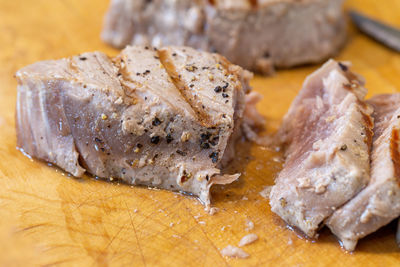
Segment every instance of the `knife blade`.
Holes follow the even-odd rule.
[[[353,10],[349,12],[352,20],[360,31],[366,34],[371,37],[377,41],[394,50],[400,53],[400,30],[396,28],[383,23],[377,20],[368,17],[356,11]]]

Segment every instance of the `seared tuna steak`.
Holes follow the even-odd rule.
[[[351,72],[348,65],[330,60],[321,68],[307,78],[302,89],[292,104],[284,119],[278,134],[286,148],[285,154],[286,160],[283,170],[279,174],[270,194],[270,202],[272,211],[276,213],[290,225],[297,227],[309,237],[315,237],[317,231],[324,221],[328,217],[339,207],[349,200],[365,186],[369,180],[370,145],[371,147],[373,121],[370,117],[372,109],[366,105],[363,99],[366,93],[363,83],[359,77]]]
[[[395,94],[391,95],[381,95],[374,97],[368,101],[374,108],[373,116],[375,121],[374,136],[371,158],[371,180],[367,187],[345,205],[333,213],[327,222],[328,226],[332,231],[342,242],[345,249],[350,251],[354,250],[358,240],[380,228],[400,216],[400,94]]]
[[[55,164],[75,176],[81,176],[85,171],[102,178],[119,178],[128,183],[151,186],[190,193],[199,197],[202,202],[209,204],[209,190],[212,184],[228,183],[238,178],[239,174],[225,175],[220,174],[220,166],[230,160],[235,140],[240,134],[245,102],[245,93],[249,91],[248,81],[252,74],[228,62],[224,57],[184,47],[166,47],[159,50],[147,47],[128,47],[115,57],[110,58],[100,52],[88,53],[65,59],[39,62],[19,70],[16,74],[18,85],[16,120],[18,146],[29,155]]]
[[[284,67],[289,67],[301,64],[320,62],[338,51],[345,39],[345,21],[342,10],[343,0],[310,0],[306,1],[288,0],[279,0],[273,1],[267,0],[198,0],[194,1],[184,0],[111,0],[110,7],[105,19],[102,37],[104,41],[118,48],[122,48],[129,44],[158,46],[165,45],[186,45],[200,49],[217,52],[225,56],[234,63],[248,69],[266,73],[271,72],[273,66]]]

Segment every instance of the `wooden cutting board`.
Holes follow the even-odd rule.
[[[213,189],[214,205],[221,210],[213,216],[207,214],[197,200],[169,192],[100,181],[91,178],[75,179],[56,169],[36,160],[31,160],[16,150],[16,140],[14,126],[14,113],[16,94],[16,83],[12,75],[17,69],[39,60],[65,57],[85,51],[101,50],[114,56],[117,52],[99,40],[103,16],[108,4],[108,0],[35,0],[0,0],[0,265],[5,266],[49,266],[53,265],[84,266],[100,265],[155,266],[320,266],[324,265],[361,266],[375,265],[379,266],[400,265],[400,255],[394,239],[395,227],[393,223],[361,241],[353,254],[345,253],[327,229],[323,230],[318,241],[302,240],[284,226],[281,220],[272,214],[267,200],[258,194],[267,185],[271,185],[282,164],[278,153],[249,143],[239,143],[239,153],[231,168],[243,173],[240,180],[224,188]],[[370,96],[379,93],[400,91],[400,56],[351,29],[348,42],[338,59],[353,61],[354,69],[366,78]],[[318,67],[310,66],[276,72],[276,76],[267,78],[257,77],[251,82],[255,89],[263,94],[264,98],[258,107],[268,120],[266,127],[271,133],[278,127],[280,120],[298,91],[305,77]],[[400,1],[349,0],[346,5],[400,27]],[[258,241],[244,248],[251,256],[247,259],[231,259],[222,257],[218,251],[229,244],[236,245],[241,238],[248,233],[245,229],[247,220],[253,221],[255,228],[249,232],[259,235]]]

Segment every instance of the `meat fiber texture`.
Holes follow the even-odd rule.
[[[342,8],[343,0],[306,0],[302,1],[292,0],[198,0],[194,1],[184,0],[112,0],[105,18],[102,39],[114,47],[122,48],[129,44],[161,46],[166,45],[186,45],[203,50],[217,52],[225,56],[232,62],[250,70],[268,74],[272,72],[274,66],[281,67],[290,67],[302,64],[320,62],[337,53],[345,41],[346,33],[346,25]]]
[[[374,107],[373,117],[375,122],[373,146],[371,157],[371,180],[366,188],[345,205],[332,214],[326,224],[341,241],[345,249],[351,251],[355,249],[358,240],[367,235],[375,231],[400,216],[400,123],[400,94],[394,94],[392,95],[378,95],[367,101]]]
[[[234,142],[241,134],[241,126],[245,105],[245,95],[250,89],[248,82],[252,74],[228,62],[224,57],[184,47],[167,47],[159,49],[138,46],[127,48],[113,59],[100,52],[87,53],[64,59],[38,62],[19,70],[16,74],[18,85],[16,114],[17,144],[24,152],[36,158],[53,163],[77,177],[81,176],[86,172],[102,178],[118,178],[130,184],[142,185],[189,193],[198,197],[207,206],[210,202],[209,190],[212,185],[229,183],[237,179],[240,174],[222,175],[220,168],[234,156]]]
[[[292,104],[284,119],[278,134],[281,143],[286,146],[285,154],[286,160],[283,169],[279,174],[270,194],[271,209],[290,225],[296,227],[310,237],[316,237],[317,231],[331,214],[355,195],[368,183],[370,176],[370,150],[372,139],[373,122],[371,117],[372,109],[364,101],[366,90],[363,86],[362,79],[349,71],[349,64],[341,63],[330,60],[307,78],[302,89]]]

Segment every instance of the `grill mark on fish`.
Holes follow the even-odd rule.
[[[127,73],[126,66],[122,66],[121,63],[123,59],[119,58],[118,59],[112,60],[113,65],[117,67],[118,71],[118,75],[117,79],[120,84],[121,88],[123,89],[124,95],[131,99],[132,99],[132,103],[136,103],[138,99],[137,95],[134,93],[134,89],[126,84],[129,83],[133,84],[138,87],[143,87],[143,84],[140,83],[131,79],[129,74]]]
[[[210,127],[215,126],[211,122],[211,120],[209,116],[204,110],[199,107],[197,103],[191,99],[189,93],[190,89],[183,82],[179,77],[179,75],[176,70],[175,66],[173,65],[172,60],[169,56],[167,51],[163,50],[156,50],[159,57],[160,62],[163,66],[165,68],[166,72],[171,79],[172,82],[175,86],[177,90],[186,102],[187,102],[194,112],[194,113],[198,120],[203,126]]]
[[[258,0],[247,0],[247,1],[252,8],[257,8],[258,6]],[[218,2],[217,4],[215,0],[208,0],[208,3],[213,6],[218,6]]]
[[[360,84],[360,85],[364,85],[362,81],[360,81],[360,77],[353,73],[354,72],[349,71],[345,71],[344,74],[349,81],[352,82],[356,82]]]
[[[372,146],[373,134],[374,136],[373,130],[372,130],[374,125],[373,120],[370,116],[361,111],[360,111],[363,118],[363,120],[365,124],[365,131],[366,137],[365,135],[364,141],[367,145],[369,149],[369,152],[371,152]],[[367,105],[363,102],[359,101],[359,102],[365,104],[363,105]]]
[[[251,7],[256,8],[258,7],[258,0],[248,0],[248,1],[251,6]]]
[[[391,158],[394,164],[394,169],[395,177],[400,187],[400,153],[399,149],[400,135],[400,130],[393,127],[390,140],[390,148]]]

